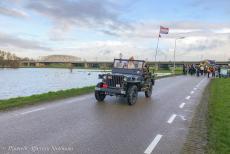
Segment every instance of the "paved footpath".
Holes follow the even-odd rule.
[[[145,98],[143,93],[139,93],[138,100],[134,106],[128,106],[124,98],[114,97],[107,97],[104,102],[100,103],[96,102],[93,94],[86,95],[39,105],[7,112],[0,113],[0,153],[20,153],[24,154],[37,153],[63,153],[86,154],[140,154],[161,153],[165,154],[170,153],[179,153],[184,144],[189,127],[197,105],[199,104],[203,90],[210,80],[202,77],[178,76],[176,77],[165,78],[157,80],[153,90],[153,94],[151,98]]]

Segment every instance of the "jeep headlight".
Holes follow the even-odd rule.
[[[104,75],[103,77],[104,81],[106,79],[106,75]]]
[[[127,77],[123,77],[125,78],[122,80],[127,81]]]
[[[103,79],[103,75],[101,74],[99,74],[98,77],[98,79]]]

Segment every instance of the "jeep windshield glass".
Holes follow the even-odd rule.
[[[142,61],[128,60],[118,59],[114,61],[114,68],[118,68],[133,69],[141,69],[143,66],[144,62]]]

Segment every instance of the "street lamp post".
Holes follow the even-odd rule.
[[[173,74],[175,74],[176,64],[175,66],[176,53],[176,48],[177,44],[176,44],[178,39],[184,39],[186,37],[178,37],[180,38],[176,38],[175,41],[174,52],[174,56],[173,69]]]

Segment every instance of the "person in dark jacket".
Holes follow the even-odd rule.
[[[218,66],[218,77],[221,78],[221,73],[220,75],[221,69],[221,68],[222,67]]]
[[[200,73],[200,68],[197,64],[196,69],[196,76],[199,77]]]
[[[184,63],[183,66],[183,74],[186,75],[186,67]]]

